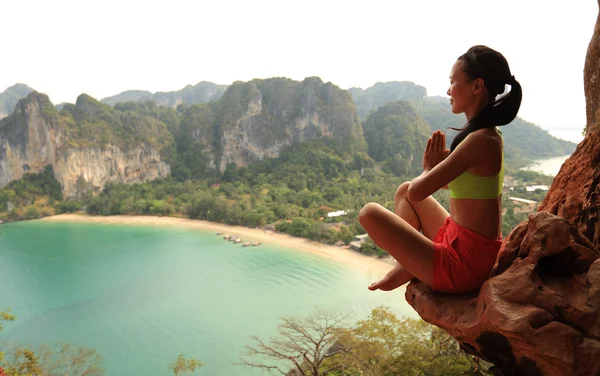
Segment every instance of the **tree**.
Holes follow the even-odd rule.
[[[11,314],[10,315],[10,310],[5,310],[7,311],[0,311],[0,332],[1,332],[3,328],[2,323],[6,321],[13,321],[15,320],[15,316]],[[4,352],[0,350],[0,362],[2,362],[4,358]]]
[[[0,369],[0,373],[4,372],[7,376],[19,376],[23,375],[32,376],[101,376],[105,375],[105,371],[99,364],[103,358],[94,350],[83,347],[74,347],[69,344],[58,345],[54,348],[43,345],[34,350],[28,348],[17,343],[8,343],[0,342],[0,361],[5,370]],[[0,333],[2,329],[2,322],[15,320],[15,316],[9,313],[9,311],[0,312]]]
[[[331,369],[323,369],[323,365],[326,360],[337,355],[341,350],[331,350],[336,341],[336,334],[343,326],[347,316],[320,309],[305,318],[291,317],[283,317],[278,327],[278,337],[271,338],[269,344],[256,336],[252,337],[253,344],[246,347],[247,351],[239,364],[285,375],[289,374],[285,367],[290,367],[297,375],[308,376],[326,375],[339,366],[335,363]]]
[[[196,369],[200,369],[203,365],[201,361],[191,357],[188,359],[185,358],[183,354],[179,354],[175,362],[169,365],[169,369],[172,371],[174,375],[186,375],[194,373]]]
[[[359,322],[352,328],[338,330],[339,345],[350,351],[340,352],[340,356],[331,360],[330,368],[336,366],[343,371],[345,375],[360,374],[376,376],[399,375],[417,375],[440,376],[461,375],[477,367],[470,357],[463,353],[456,341],[442,330],[423,321],[406,318],[397,318],[388,308],[378,307],[372,311],[368,319]]]

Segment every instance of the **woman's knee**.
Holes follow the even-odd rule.
[[[379,204],[375,203],[367,203],[359,212],[358,216],[359,222],[363,225],[366,223],[368,223],[374,219],[379,211],[381,207]]]

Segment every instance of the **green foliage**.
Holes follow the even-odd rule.
[[[268,341],[253,336],[242,359],[237,364],[283,374],[352,376],[365,375],[379,376],[408,375],[455,376],[467,374],[487,374],[487,370],[462,351],[457,342],[444,331],[421,320],[396,317],[387,307],[378,307],[372,311],[370,316],[352,326],[347,324],[347,317],[330,311],[318,310],[305,317],[284,317],[279,324],[277,334]]]
[[[192,357],[186,358],[183,354],[179,354],[175,362],[169,365],[169,368],[175,376],[180,375],[187,375],[192,374],[196,372],[196,370],[200,369],[203,365],[202,361],[196,359]]]
[[[77,200],[67,200],[59,203],[57,208],[56,209],[56,213],[58,214],[71,213],[76,212],[81,210],[83,206],[82,202]]]
[[[518,181],[522,183],[526,183],[530,185],[546,185],[550,186],[552,183],[554,178],[551,176],[545,175],[541,173],[535,171],[527,170],[523,170],[519,169],[511,173],[511,176]]]
[[[0,363],[6,375],[11,376],[49,376],[53,375],[76,376],[101,376],[105,375],[105,371],[100,365],[102,358],[96,351],[85,347],[75,347],[70,344],[60,344],[53,347],[42,345],[34,349],[31,349],[18,343],[12,343],[0,341]],[[0,333],[2,330],[2,322],[15,320],[15,316],[11,314],[7,311],[0,312]]]
[[[48,376],[52,375],[95,376],[102,376],[106,374],[101,364],[102,358],[96,351],[83,346],[79,347],[75,347],[70,344],[61,344],[51,347],[43,345],[37,347],[33,349],[14,343],[6,343],[4,346],[6,350],[4,354],[3,366],[7,375],[12,376]]]
[[[508,196],[503,196],[502,201],[503,199],[502,205],[506,210],[502,217],[502,234],[504,238],[520,223],[528,219],[528,214],[523,212],[519,212],[515,213],[514,206],[510,201]]]
[[[116,146],[122,149],[128,149],[145,145],[152,147],[157,150],[166,161],[171,161],[174,157],[175,153],[173,137],[165,123],[147,114],[152,109],[143,109],[139,112],[136,106],[125,106],[121,107],[124,111],[112,108],[82,93],[78,98],[75,105],[64,106],[60,114],[60,120],[65,127],[66,137],[65,147],[84,148],[104,148],[110,145]]]
[[[361,248],[361,253],[362,253],[369,256],[374,256],[380,258],[388,256],[388,253],[380,248],[369,238],[368,238],[362,243]]]
[[[3,328],[2,323],[8,321],[14,321],[16,318],[16,316],[10,313],[10,309],[8,309],[4,311],[0,311],[0,332],[1,332]]]
[[[407,318],[397,318],[388,308],[378,307],[372,311],[370,316],[366,320],[358,321],[354,327],[339,329],[337,347],[351,351],[341,351],[326,364],[327,367],[334,367],[342,371],[337,375],[354,375],[365,374],[377,376],[396,375],[437,375],[442,376],[461,375],[476,368],[472,358],[463,352],[456,341],[440,328],[430,325],[424,321]]]
[[[6,186],[0,189],[0,219],[4,218],[13,220],[22,219],[33,219],[54,214],[54,203],[62,201],[62,196],[61,187],[54,177],[52,167],[47,165],[44,170],[38,174],[25,173],[20,180],[13,181]],[[9,213],[9,206],[14,207]]]
[[[177,114],[180,120],[176,131],[174,134],[177,150],[177,160],[172,170],[172,176],[176,179],[182,181],[189,179],[196,179],[209,176],[215,176],[216,171],[210,165],[211,155],[220,155],[221,150],[220,145],[220,135],[216,134],[216,124],[217,120],[211,106],[207,105],[180,106]]]
[[[369,116],[364,125],[365,138],[368,144],[370,156],[377,162],[381,162],[384,169],[398,176],[407,175],[418,175],[422,170],[422,157],[430,130],[426,123],[417,115],[414,108],[409,102],[403,101],[387,103]]]

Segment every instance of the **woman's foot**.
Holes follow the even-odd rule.
[[[372,283],[368,288],[369,290],[374,291],[376,290],[389,291],[393,290],[403,285],[412,279],[415,278],[398,263],[394,268],[383,277],[380,281]]]

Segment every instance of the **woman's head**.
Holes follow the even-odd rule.
[[[465,113],[468,119],[468,123],[455,138],[451,151],[470,133],[479,129],[509,124],[516,116],[520,106],[522,96],[521,87],[512,75],[507,61],[502,54],[488,47],[479,45],[470,48],[467,52],[458,58],[452,69],[450,78],[451,84],[447,94],[451,97],[452,113]],[[511,85],[510,93],[497,98],[500,94],[504,93],[506,85]]]

